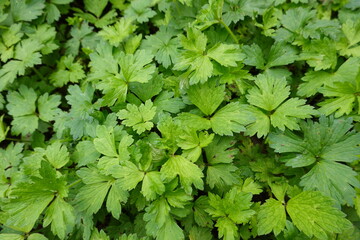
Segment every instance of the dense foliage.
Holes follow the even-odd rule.
[[[355,0],[41,0],[0,0],[0,240],[86,239],[147,240],[276,239],[280,240],[341,239],[360,240],[360,145],[360,1]]]

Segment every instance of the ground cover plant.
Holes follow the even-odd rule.
[[[360,1],[354,0],[40,0],[1,0],[0,8],[0,240],[84,239],[89,240],[158,240],[265,239],[292,240],[329,239],[360,240],[360,145]]]

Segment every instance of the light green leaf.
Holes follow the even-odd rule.
[[[219,43],[214,46],[210,49],[208,51],[208,56],[223,66],[228,67],[234,67],[238,66],[236,62],[243,60],[243,56],[240,53],[238,46],[236,45],[225,44]]]
[[[234,173],[237,169],[238,168],[234,166],[229,164],[217,164],[212,166],[208,166],[206,174],[206,183],[210,186],[208,187],[213,188],[216,186],[220,189],[222,189],[226,187],[226,186],[230,186],[234,184],[238,183],[238,179],[236,178]]]
[[[36,115],[28,115],[24,116],[14,117],[14,118],[11,123],[12,126],[11,131],[14,135],[18,135],[20,134],[24,135],[33,133],[38,127],[38,119]]]
[[[128,37],[136,30],[137,26],[134,24],[132,19],[127,18],[123,17],[113,25],[103,27],[102,29],[98,34],[106,40],[113,46],[118,47],[121,42],[122,42]]]
[[[110,171],[113,177],[118,178],[119,185],[126,190],[130,190],[134,189],[137,185],[137,184],[143,180],[145,173],[139,170],[137,166],[133,163],[129,161],[125,161],[122,166],[114,166]]]
[[[183,156],[176,155],[171,157],[163,164],[161,168],[161,172],[167,180],[171,180],[178,176],[179,176],[181,184],[187,193],[191,193],[192,191],[191,185],[193,184],[197,189],[203,189],[203,183],[202,179],[204,176],[200,168],[195,164],[184,158]]]
[[[47,240],[49,239],[42,234],[36,233],[32,233],[32,235],[31,233],[27,239],[28,240]]]
[[[282,42],[277,42],[271,46],[267,59],[267,63],[265,67],[270,68],[276,66],[280,66],[287,65],[294,62],[297,58],[297,53],[296,49],[292,46],[284,43]]]
[[[127,109],[120,110],[117,115],[123,122],[124,125],[131,127],[139,134],[151,129],[154,125],[151,121],[155,115],[156,113],[156,108],[153,104],[151,100],[147,100],[145,104],[141,104],[138,108],[136,105],[130,104],[127,105]]]
[[[129,195],[127,191],[125,191],[121,185],[120,181],[116,180],[112,185],[107,197],[106,206],[107,210],[111,213],[114,218],[119,219],[121,212],[122,209],[121,204],[125,203],[127,200]]]
[[[75,160],[78,164],[78,166],[84,166],[90,163],[94,163],[100,156],[100,154],[96,149],[94,143],[91,141],[80,141],[76,146],[76,150],[73,154],[73,156]]]
[[[15,117],[34,114],[36,108],[35,104],[37,97],[35,91],[31,88],[26,87],[25,85],[21,85],[18,91],[10,91],[7,96],[7,100],[8,102],[7,106],[6,106],[9,112],[9,114]]]
[[[78,62],[74,62],[74,57],[71,55],[67,55],[69,56],[64,56],[59,59],[61,60],[57,63],[57,67],[56,71],[52,72],[50,76],[49,77],[52,84],[57,87],[61,87],[69,83],[69,82],[73,83],[77,83],[78,82],[85,77],[85,73],[84,73],[82,65]]]
[[[251,66],[254,66],[259,69],[264,69],[265,67],[265,62],[266,62],[261,48],[260,47],[260,46],[255,43],[251,44],[253,45],[247,46],[249,45],[244,45],[242,48],[243,51],[246,56],[245,60],[244,58],[244,63]]]
[[[340,233],[346,229],[351,227],[352,225],[349,220],[345,219],[345,214],[338,209],[333,207],[334,203],[332,199],[323,195],[318,192],[305,191],[289,200],[287,204],[286,209],[290,216],[295,226],[300,230],[304,232],[307,236],[311,237],[315,236],[316,238],[323,239],[329,239],[327,234],[332,233]]]
[[[142,185],[141,192],[147,200],[151,201],[156,199],[157,195],[161,195],[165,190],[165,186],[161,178],[161,176],[160,172],[153,171],[145,174]]]
[[[272,198],[271,198],[267,200],[266,199],[266,203],[262,204],[259,211],[257,216],[258,222],[258,234],[260,235],[264,235],[269,234],[272,230],[276,236],[277,235],[284,230],[286,221],[286,217],[285,206],[279,201]]]
[[[25,238],[24,236],[19,234],[5,233],[1,233],[0,235],[0,239],[3,240],[24,240]]]
[[[50,95],[49,97],[48,93],[43,94],[39,97],[37,102],[38,104],[39,118],[44,121],[47,122],[55,120],[55,119],[61,110],[57,107],[60,105],[61,101],[60,102],[61,98],[59,95]]]
[[[44,224],[43,222],[44,227],[48,226],[51,222],[51,231],[61,239],[65,239],[66,235],[71,232],[75,224],[75,216],[73,207],[68,203],[66,202],[61,198],[57,197],[50,205],[47,209],[45,213]]]
[[[109,190],[111,186],[113,178],[108,176],[101,175],[98,171],[98,169],[92,167],[90,168],[83,168],[77,171],[77,175],[81,178],[85,185],[81,187],[75,199],[76,199],[75,204],[76,208],[80,211],[85,211],[86,214],[89,215],[96,213],[100,209]],[[96,193],[96,197],[94,197],[94,193]]]
[[[69,157],[69,153],[66,146],[63,145],[58,141],[48,146],[47,147],[45,153],[47,159],[52,165],[53,166],[58,169],[61,168],[67,164],[70,159]]]
[[[41,15],[45,6],[44,1],[42,0],[38,1],[38,0],[23,1],[11,0],[11,10],[12,16],[15,21],[30,21],[37,18],[37,17]]]
[[[218,234],[219,238],[222,238],[222,236],[224,240],[236,240],[238,236],[238,229],[235,223],[230,220],[231,219],[225,218],[221,218],[216,222],[215,227],[219,228],[218,229]]]
[[[10,201],[3,205],[2,210],[6,212],[7,216],[4,225],[13,229],[24,232],[29,232],[31,231],[40,215],[55,197],[55,191],[61,197],[67,196],[67,190],[64,185],[66,184],[63,178],[57,178],[55,169],[53,169],[46,161],[41,161],[40,177],[32,177],[30,181],[20,183],[15,186],[11,192],[11,196]]]
[[[96,130],[97,138],[94,139],[94,145],[96,150],[104,155],[111,157],[115,157],[119,155],[118,154],[116,150],[114,134],[113,133],[113,129],[109,129],[105,126],[101,125],[98,125]]]

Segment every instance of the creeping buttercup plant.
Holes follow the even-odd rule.
[[[287,240],[356,240],[360,237],[360,0],[41,0],[1,0],[0,8],[0,240],[152,240],[270,239]]]

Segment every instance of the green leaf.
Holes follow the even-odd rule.
[[[283,42],[275,42],[271,47],[267,55],[264,54],[262,49],[257,44],[253,44],[249,46],[244,46],[243,49],[246,56],[244,63],[251,66],[255,66],[256,68],[264,70],[272,67],[279,66],[287,65],[294,62],[297,58],[297,52],[295,48]]]
[[[156,108],[153,104],[151,100],[147,100],[145,104],[141,104],[138,108],[136,105],[130,104],[127,105],[127,109],[120,110],[117,115],[119,119],[123,120],[123,124],[127,126],[131,127],[139,134],[151,129],[154,125],[151,121],[155,115],[156,113]]]
[[[169,192],[166,192],[165,196],[168,202],[172,207],[181,208],[185,208],[186,204],[187,206],[193,198],[187,193],[183,190],[181,189],[177,189],[177,190]]]
[[[186,105],[185,104],[182,100],[181,98],[175,97],[173,92],[161,91],[163,92],[159,94],[154,101],[154,107],[156,107],[157,115],[158,115],[162,112],[167,112],[175,114],[180,112]]]
[[[216,110],[223,101],[225,96],[225,85],[218,85],[215,80],[209,80],[209,81],[203,84],[198,84],[190,86],[190,87],[187,92],[188,94],[189,100],[195,105],[206,115],[210,115],[216,111]]]
[[[189,75],[189,81],[190,85],[200,83],[205,83],[213,74],[213,70],[214,66],[211,60],[213,60],[224,66],[237,66],[235,62],[242,60],[242,57],[236,45],[224,44],[219,44],[214,46],[206,52],[207,38],[205,34],[195,28],[189,28],[187,31],[187,36],[180,35],[180,42],[184,49],[181,53],[179,60],[174,66],[174,70],[181,70],[179,71],[187,70],[187,74]]]
[[[229,164],[217,164],[212,166],[208,166],[207,170],[206,181],[210,188],[214,188],[214,186],[217,186],[220,190],[224,187],[229,186],[238,182],[238,179],[236,178],[234,173],[237,169],[238,168],[234,166]]]
[[[117,157],[118,155],[115,144],[115,140],[113,132],[113,129],[109,129],[105,126],[101,125],[99,125],[96,130],[97,139],[96,137],[93,142],[96,150],[102,154],[111,157]]]
[[[94,13],[96,17],[100,17],[108,2],[108,0],[101,0],[97,1],[91,0],[84,0],[85,8],[92,13]]]
[[[35,103],[37,98],[37,95],[34,90],[23,85],[21,85],[18,91],[10,91],[7,96],[7,100],[8,102],[7,106],[6,106],[9,112],[9,114],[15,117],[34,114],[35,112],[36,107]]]
[[[299,119],[309,118],[317,113],[312,106],[305,104],[305,100],[294,98],[287,99],[290,94],[290,88],[287,86],[285,78],[276,78],[269,74],[262,75],[259,75],[255,81],[256,87],[251,88],[246,96],[250,105],[249,110],[255,119],[250,125],[247,132],[250,135],[257,133],[258,137],[264,136],[268,134],[270,129],[270,125],[278,128],[281,130],[285,130],[285,128],[294,129],[299,129]],[[254,106],[255,106],[261,109],[254,108]],[[268,112],[263,112],[264,109]]]
[[[250,209],[252,204],[251,200],[252,194],[239,191],[235,186],[222,198],[220,196],[209,193],[209,203],[210,207],[205,210],[213,217],[217,218],[216,227],[218,227],[219,237],[224,236],[224,239],[234,239],[238,236],[236,223],[237,224],[247,223],[250,219],[256,212]]]
[[[345,214],[333,206],[334,202],[331,198],[324,196],[318,192],[313,192],[305,191],[289,200],[287,204],[286,209],[290,216],[295,226],[300,230],[304,232],[307,236],[311,237],[315,236],[316,238],[323,239],[329,239],[327,234],[332,233],[340,233],[346,229],[351,227],[351,223],[345,218]]]
[[[23,235],[18,234],[6,233],[1,233],[0,235],[0,239],[5,240],[23,240],[25,239]]]
[[[247,65],[254,66],[259,69],[264,69],[266,61],[264,56],[262,50],[258,44],[254,43],[251,45],[244,45],[242,48],[243,51],[246,57],[245,56],[244,63]]]
[[[342,25],[342,30],[344,33],[348,41],[349,46],[353,46],[360,42],[360,21],[353,21],[349,19]]]
[[[146,232],[150,235],[154,237],[158,240],[165,240],[170,238],[173,239],[180,240],[184,239],[184,234],[181,228],[177,224],[173,218],[170,214],[170,207],[164,198],[159,198],[153,202],[145,209],[146,213],[144,215],[144,220],[147,222],[146,227]]]
[[[94,93],[94,89],[89,85],[85,85],[82,90],[78,85],[72,85],[68,87],[69,94],[65,97],[67,101],[71,106],[69,113],[64,117],[64,126],[70,129],[70,133],[74,139],[78,139],[84,135],[89,135],[94,136],[95,134],[96,126],[98,122],[93,116],[94,111],[99,109],[99,105],[93,104],[92,105],[92,101]]]
[[[179,56],[179,42],[178,38],[175,38],[176,32],[168,28],[160,27],[160,30],[155,33],[157,34],[146,36],[146,39],[142,43],[141,48],[149,50],[155,55],[155,60],[161,64],[166,68],[167,68],[172,64],[176,63]]]
[[[0,118],[0,142],[1,142],[6,139],[6,136],[10,128],[5,125],[3,121],[4,116],[3,114]]]
[[[251,178],[246,178],[244,182],[243,183],[242,190],[243,192],[247,192],[251,193],[255,195],[255,194],[259,194],[263,191],[260,185]]]
[[[251,114],[255,119],[255,121],[254,121],[247,126],[246,130],[246,134],[252,136],[256,134],[258,138],[260,138],[267,135],[270,131],[271,124],[269,116],[268,116],[262,111],[258,108],[252,107],[250,105],[249,110]]]
[[[78,166],[84,166],[88,164],[93,163],[100,157],[100,153],[96,150],[94,143],[90,141],[80,141],[76,146],[76,150],[73,155],[73,156],[75,160],[78,164]]]
[[[360,183],[355,177],[356,173],[350,167],[336,162],[352,162],[358,159],[360,152],[360,148],[357,144],[360,140],[360,134],[348,131],[352,128],[352,119],[342,120],[338,120],[321,116],[319,123],[310,121],[301,124],[301,129],[304,133],[303,138],[289,132],[269,135],[269,141],[270,145],[276,152],[285,153],[289,153],[286,157],[286,165],[293,167],[303,167],[316,163],[310,171],[301,178],[301,184],[308,190],[319,190],[324,194],[332,197],[340,203],[352,205],[355,194],[353,187],[358,187]]]
[[[19,1],[15,0],[11,0],[11,10],[12,16],[15,21],[30,21],[35,19],[42,14],[45,5],[43,0],[38,1],[38,0]]]
[[[56,178],[56,172],[47,162],[41,161],[40,177],[32,177],[30,181],[17,184],[11,193],[11,198],[9,202],[5,204],[2,209],[9,215],[4,223],[4,225],[16,230],[24,232],[30,232],[40,215],[54,198],[57,192],[60,196],[67,197],[67,191],[65,188],[66,183],[63,178]]]
[[[69,155],[69,153],[66,147],[66,146],[63,145],[58,141],[48,146],[47,147],[45,153],[47,159],[52,165],[54,167],[57,169],[61,168],[66,165],[69,161],[70,160]]]
[[[17,135],[20,134],[26,135],[24,134],[32,133],[38,126],[38,119],[36,115],[35,117],[35,113],[36,105],[35,104],[37,96],[34,90],[23,85],[21,85],[18,92],[9,92],[7,96],[8,103],[6,107],[8,108],[9,114],[13,116],[14,118],[12,122],[13,127],[12,132]]]
[[[125,17],[132,18],[134,18],[140,23],[148,22],[150,18],[154,17],[156,14],[156,12],[151,9],[152,4],[153,4],[151,0],[135,0],[131,2],[130,7],[127,8],[125,12]]]
[[[129,89],[139,98],[144,102],[159,94],[162,90],[163,84],[164,84],[164,80],[162,76],[161,75],[157,75],[151,79],[147,82],[145,83],[133,82],[129,84]]]
[[[99,211],[111,186],[113,178],[100,174],[96,168],[83,168],[77,171],[77,175],[81,178],[86,185],[80,188],[80,190],[76,196],[76,208],[80,211],[85,211],[88,216]],[[94,197],[94,193],[96,193],[96,197]]]
[[[287,99],[290,94],[290,88],[287,84],[285,78],[275,78],[271,76],[267,75],[259,75],[255,81],[256,87],[251,88],[248,92],[247,98],[249,103],[253,105],[268,111],[271,111],[275,109],[286,99]]]
[[[231,219],[225,218],[221,218],[216,222],[215,227],[219,228],[218,229],[218,234],[219,238],[222,238],[222,236],[224,240],[233,240],[237,239],[238,235],[238,229],[235,223],[230,220]]]
[[[332,197],[338,201],[343,204],[345,203],[353,205],[355,193],[354,187],[360,188],[360,182],[356,179],[357,173],[348,166],[338,163],[331,161],[326,161],[324,160],[319,162],[306,174],[301,178],[300,185],[304,187],[305,190],[315,190],[320,191],[324,194]]]
[[[44,93],[46,94],[40,96],[37,101],[39,114],[39,118],[44,121],[47,122],[55,120],[61,110],[57,107],[60,105],[61,101],[60,102],[61,98],[59,95],[50,95],[50,97],[48,93]]]
[[[176,155],[171,157],[163,164],[161,168],[161,172],[166,179],[171,180],[178,176],[180,177],[180,182],[184,189],[187,193],[191,193],[192,191],[191,185],[193,184],[196,188],[202,190],[203,188],[203,183],[202,179],[204,176],[201,170],[197,165],[193,163],[181,156]]]
[[[44,224],[43,222],[44,227],[48,226],[51,222],[51,231],[61,239],[65,239],[66,235],[71,232],[74,226],[75,222],[75,216],[73,207],[68,203],[66,202],[61,198],[56,198],[50,205],[47,209],[45,213]]]
[[[147,172],[144,177],[142,185],[141,192],[147,200],[155,200],[157,196],[157,195],[161,195],[165,190],[165,186],[161,178],[161,176],[160,172],[153,171],[151,172]]]
[[[223,66],[228,67],[235,67],[237,66],[236,62],[243,60],[243,58],[239,51],[239,49],[237,45],[223,44],[217,44],[210,49],[209,49],[207,53],[209,57],[217,62]]]
[[[329,39],[329,38],[325,38],[323,39],[319,39],[313,40],[309,43],[305,45],[304,44],[303,51],[299,57],[302,60],[306,60],[309,65],[314,68],[315,71],[332,68],[330,69],[332,69],[336,67],[337,63],[337,54],[336,49],[335,42]]]
[[[299,129],[298,119],[304,119],[309,118],[317,113],[312,106],[306,104],[306,100],[295,98],[291,98],[285,102],[279,107],[276,110],[270,117],[271,123],[273,126],[278,128],[283,131],[285,127],[291,130],[295,129]]]
[[[141,171],[138,168],[135,164],[129,161],[125,161],[122,166],[113,166],[113,168],[111,171],[111,175],[119,179],[119,183],[122,188],[126,190],[130,190],[134,189],[137,185],[137,184],[143,180],[145,174]]]
[[[91,68],[91,75],[90,79],[95,80],[100,80],[96,86],[99,89],[104,93],[102,105],[113,106],[117,101],[121,102],[125,101],[129,83],[134,82],[147,83],[152,77],[152,75],[155,71],[155,66],[151,64],[153,55],[144,50],[139,50],[132,54],[126,54],[122,52],[113,57],[113,47],[105,43],[102,43],[97,46],[96,52],[90,54],[91,62],[90,64]]]
[[[85,77],[85,73],[82,66],[79,62],[74,62],[74,57],[71,55],[67,55],[69,56],[64,56],[59,59],[61,60],[57,63],[57,67],[56,71],[52,72],[50,76],[49,75],[50,81],[55,87],[61,87],[69,83],[69,82],[73,83],[77,83],[78,82]]]
[[[238,102],[233,102],[228,104],[224,107],[219,110],[212,116],[210,120],[212,129],[216,134],[220,135],[224,135],[231,136],[235,133],[239,133],[240,132],[245,131],[245,125],[249,124],[253,119],[249,114],[247,110],[247,106]]]
[[[113,25],[109,26],[105,26],[98,34],[103,38],[109,42],[112,46],[118,47],[120,43],[124,41],[127,38],[136,30],[137,26],[134,24],[132,19],[126,18],[122,18]]]
[[[122,209],[122,204],[126,203],[127,200],[129,195],[127,191],[124,190],[120,182],[121,181],[115,181],[112,185],[109,192],[107,197],[106,206],[107,210],[111,213],[114,218],[119,219]]]
[[[272,230],[276,236],[277,235],[284,230],[286,221],[286,217],[285,206],[279,201],[272,198],[270,198],[263,204],[262,204],[260,208],[257,216],[258,222],[258,234],[260,235],[264,235],[269,234]]]

